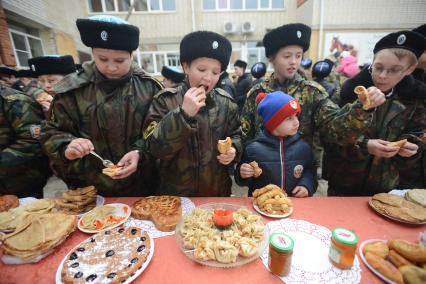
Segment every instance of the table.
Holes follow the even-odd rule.
[[[399,238],[411,241],[416,241],[418,234],[422,231],[426,230],[426,226],[415,226],[398,223],[380,216],[369,207],[367,197],[313,197],[299,199],[293,197],[294,211],[290,218],[305,220],[328,228],[341,227],[355,230],[359,238],[360,243],[367,239],[392,239]],[[153,283],[157,284],[166,283],[218,283],[222,284],[229,283],[282,283],[279,279],[268,272],[260,259],[238,268],[221,269],[202,266],[192,261],[183,254],[178,247],[174,235],[155,239],[155,252],[151,262],[143,273],[138,277],[134,283]],[[54,283],[55,275],[57,269],[64,256],[77,244],[90,236],[77,230],[65,242],[56,248],[54,253],[35,264],[13,265],[5,265],[0,262],[0,283]],[[253,198],[228,197],[230,198],[190,198],[197,205],[213,202],[219,202],[230,203],[252,207]],[[364,265],[360,258],[362,273],[361,283],[384,283]],[[124,203],[132,205],[136,198],[117,197],[119,198],[106,198],[106,203]],[[266,222],[271,221],[272,219],[264,217]]]

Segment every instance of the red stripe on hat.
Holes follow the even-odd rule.
[[[291,100],[277,111],[274,114],[264,125],[266,129],[270,132],[271,132],[275,129],[287,118],[292,115],[301,111],[300,105],[298,101],[296,100]],[[296,102],[297,106],[295,109],[292,105],[292,102]]]

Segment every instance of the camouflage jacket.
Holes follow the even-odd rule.
[[[361,148],[350,145],[343,147],[325,145],[326,154],[324,160],[324,164],[327,169],[329,185],[329,195],[372,195],[379,192],[387,192],[398,185],[399,177],[399,171],[404,169],[421,174],[420,158],[422,154],[423,143],[421,139],[426,130],[426,108],[423,99],[415,98],[422,95],[426,98],[426,88],[411,80],[410,77],[406,77],[392,91],[384,104],[378,107],[374,114],[373,121],[370,127],[359,140],[364,140],[364,143],[360,143]],[[388,141],[396,141],[404,138],[419,145],[418,153],[412,157],[406,158],[397,155],[389,159],[377,157],[367,153],[365,142],[369,139],[380,139]],[[362,85],[367,88],[373,85],[369,72],[363,72],[348,80],[344,89],[353,92],[353,86]],[[354,94],[342,94],[342,97],[354,96]]]
[[[355,144],[360,132],[368,127],[371,122],[372,114],[363,110],[361,104],[358,102],[348,105],[341,109],[334,103],[330,100],[328,95],[322,86],[315,82],[305,80],[297,73],[293,79],[280,84],[273,74],[263,82],[254,86],[249,92],[241,117],[241,121],[243,133],[243,141],[246,143],[255,138],[262,126],[262,122],[261,117],[257,114],[255,98],[259,93],[264,92],[268,93],[273,91],[280,90],[299,100],[301,107],[301,113],[299,117],[300,124],[299,131],[303,140],[312,146],[313,142],[314,133],[319,130],[321,140],[330,143],[343,145],[348,143]]]
[[[55,95],[51,109],[51,115],[46,127],[46,133],[43,137],[43,148],[50,158],[60,177],[71,187],[94,185],[100,194],[107,196],[139,196],[151,194],[155,186],[153,182],[157,180],[153,161],[144,151],[144,143],[142,139],[142,124],[151,102],[153,95],[162,89],[162,84],[149,76],[135,64],[131,67],[130,73],[118,80],[109,80],[103,77],[96,68],[94,62],[86,62],[79,73],[68,75],[55,86]],[[137,149],[142,149],[138,170],[126,179],[114,180],[102,173],[103,164],[94,155],[88,155],[80,159],[70,161],[65,158],[64,153],[67,145],[75,138],[85,138],[91,140],[97,153],[104,158],[116,163],[128,152]]]
[[[150,108],[145,124],[144,138],[146,136],[150,153],[160,160],[160,182],[159,193],[186,196],[230,196],[232,183],[227,171],[227,167],[219,163],[217,159],[218,154],[217,143],[219,139],[224,139],[228,136],[232,138],[233,145],[237,151],[236,161],[242,152],[241,139],[241,131],[237,106],[231,96],[221,89],[217,88],[208,93],[205,106],[200,110],[195,117],[191,118],[186,115],[181,108],[184,95],[188,89],[186,82],[175,89],[166,89],[156,95]]]
[[[18,91],[4,86],[0,86],[0,194],[14,194],[20,197],[33,196],[42,197],[42,189],[51,173],[48,164],[48,158],[42,154],[41,146],[38,140],[40,136],[40,123],[43,118],[41,107],[35,101]]]

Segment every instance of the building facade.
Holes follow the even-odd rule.
[[[371,61],[372,47],[378,39],[387,33],[403,29],[410,29],[425,23],[426,7],[424,0],[359,0],[355,1],[345,0],[71,0],[3,0],[2,5],[11,52],[11,56],[7,56],[7,42],[1,45],[1,58],[10,58],[3,60],[3,64],[20,67],[24,66],[27,58],[44,54],[56,53],[72,55],[77,63],[90,59],[90,49],[82,45],[75,23],[75,19],[100,14],[108,14],[120,17],[139,27],[141,32],[139,49],[135,53],[134,59],[147,71],[158,75],[163,65],[180,66],[179,57],[179,42],[185,34],[197,30],[212,30],[225,36],[231,41],[233,48],[230,70],[235,59],[243,59],[251,65],[259,61],[267,62],[262,45],[262,38],[268,30],[287,23],[302,22],[312,27],[311,49],[304,56],[316,61],[349,46],[356,50],[360,65]],[[14,56],[16,64],[11,63]]]

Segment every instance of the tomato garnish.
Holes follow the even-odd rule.
[[[102,229],[104,226],[104,224],[99,220],[95,220],[95,226],[97,230]]]
[[[221,227],[226,227],[232,224],[233,222],[233,217],[232,212],[231,210],[223,209],[215,209],[214,212],[213,217],[213,221],[216,226]]]
[[[125,207],[124,205],[123,210],[126,214],[128,213],[128,209],[129,209],[126,205]]]

